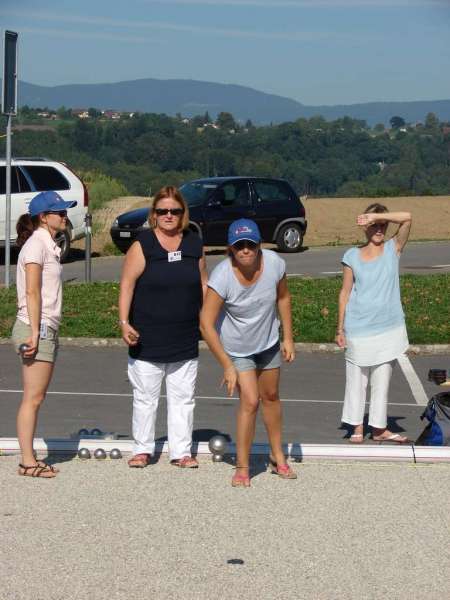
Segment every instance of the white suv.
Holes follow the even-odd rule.
[[[87,188],[75,173],[63,163],[43,158],[13,158],[11,164],[11,241],[14,242],[16,235],[16,223],[20,215],[27,212],[29,202],[38,192],[54,190],[58,192],[64,200],[69,201],[76,200],[78,205],[68,210],[68,222],[66,231],[61,233],[57,240],[61,248],[61,261],[68,257],[71,242],[84,237],[85,233],[84,217],[88,209],[88,195]],[[5,159],[0,159],[0,246],[4,246],[5,240],[6,194],[6,163]]]

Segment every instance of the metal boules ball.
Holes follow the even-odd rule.
[[[103,433],[100,429],[96,428],[95,428],[91,430],[90,435],[95,436],[99,436],[103,435]]]
[[[210,452],[214,455],[216,454],[223,456],[226,452],[228,447],[228,443],[225,437],[221,435],[215,435],[210,439],[208,444]]]
[[[99,460],[101,460],[106,459],[106,455],[107,456],[105,451],[103,448],[99,448],[94,451],[94,457]]]
[[[212,462],[222,462],[223,460],[223,455],[221,454],[213,454],[212,457]]]
[[[83,428],[78,431],[78,436],[81,437],[88,435],[90,435],[89,432],[89,430],[85,428]]]
[[[84,460],[92,458],[91,457],[91,453],[88,448],[80,448],[78,452],[78,456],[79,458]]]
[[[121,449],[115,448],[111,450],[109,455],[111,459],[120,459],[122,458],[122,454],[120,450]]]
[[[25,343],[21,343],[19,347],[19,352],[22,354],[28,350],[30,346]]]

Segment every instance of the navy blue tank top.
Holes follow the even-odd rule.
[[[129,321],[140,334],[139,344],[129,347],[129,357],[152,362],[174,362],[192,359],[198,357],[199,325],[199,313],[202,301],[202,290],[199,263],[203,249],[201,238],[193,231],[185,231],[180,245],[178,249],[181,253],[181,259],[169,263],[169,253],[162,247],[153,231],[149,230],[140,233],[136,238],[142,249],[146,263],[144,271],[137,281],[130,310]]]

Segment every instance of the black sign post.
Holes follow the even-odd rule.
[[[10,246],[11,224],[11,131],[12,117],[17,114],[17,49],[18,33],[6,30],[4,33],[3,58],[2,103],[2,114],[7,115],[6,154],[6,199],[5,222],[5,287],[9,287],[10,283]]]

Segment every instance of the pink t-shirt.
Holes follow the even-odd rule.
[[[39,227],[25,243],[20,251],[17,264],[16,279],[18,303],[18,309],[17,318],[26,323],[30,324],[27,308],[26,297],[26,288],[25,265],[31,263],[42,265],[41,306],[41,321],[54,329],[58,329],[61,320],[62,304],[62,267],[60,263],[60,249],[46,229]]]

